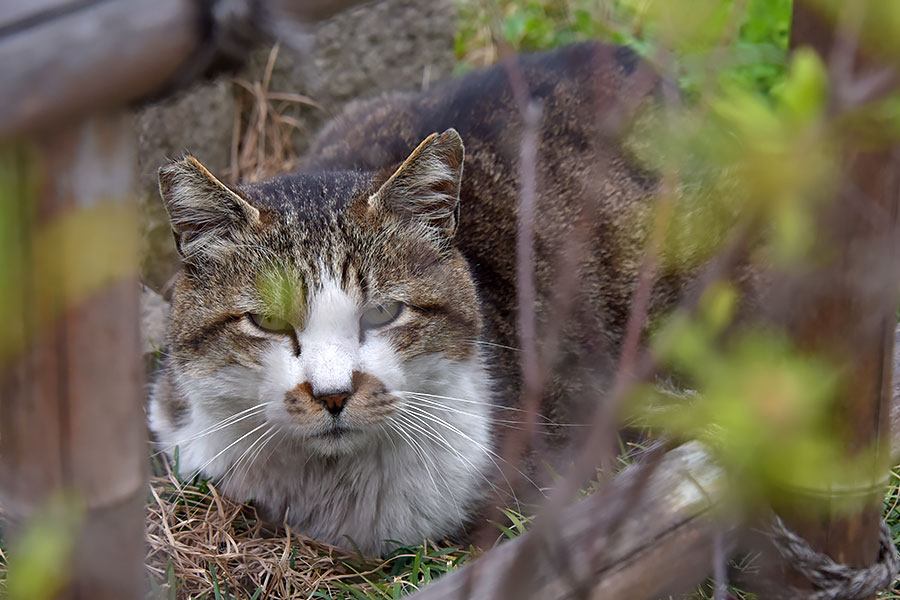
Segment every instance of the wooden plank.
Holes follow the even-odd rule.
[[[722,472],[713,462],[704,446],[698,442],[689,442],[666,454],[645,481],[647,465],[630,466],[606,489],[569,506],[560,515],[540,514],[537,521],[549,535],[533,530],[521,537],[500,545],[464,568],[447,575],[412,596],[416,600],[485,599],[528,597],[551,600],[571,597],[574,589],[589,590],[592,600],[648,599],[689,588],[703,579],[712,568],[712,539],[717,531],[729,531],[732,525],[708,519],[725,490],[726,481]]]
[[[214,15],[202,15],[204,4],[190,0],[131,0],[68,2],[64,0],[41,0],[38,7],[0,10],[0,95],[0,140],[36,130],[51,131],[61,122],[139,99],[159,90],[182,68],[199,54],[208,58],[216,49],[211,47],[198,52]],[[259,5],[247,3],[248,17],[273,14],[275,19],[246,25],[251,32],[255,25],[268,25],[286,34],[292,21],[313,21],[329,17],[362,0],[264,0]],[[237,11],[217,16],[227,19],[244,17]]]
[[[199,31],[196,3],[185,0],[120,0],[92,4],[64,16],[0,38],[0,107],[0,139],[35,130],[52,131],[61,121],[106,108],[114,107],[149,93],[167,82],[197,47]]]
[[[15,217],[22,233],[8,248],[18,263],[18,285],[6,290],[2,303],[20,312],[7,318],[23,324],[12,342],[3,340],[0,368],[0,502],[14,524],[13,537],[21,524],[42,516],[47,503],[68,495],[71,522],[79,523],[67,561],[73,578],[60,598],[135,599],[143,598],[143,514],[146,489],[146,436],[143,413],[143,387],[138,329],[137,212],[132,193],[136,168],[135,135],[131,119],[120,113],[62,129],[20,150]]]
[[[27,2],[20,2],[11,1],[0,3],[0,36],[5,32],[18,31],[36,24],[82,8],[87,5],[104,0],[31,0]]]

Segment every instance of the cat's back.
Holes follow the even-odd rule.
[[[632,160],[622,146],[621,135],[640,106],[657,94],[661,79],[630,49],[596,43],[583,43],[544,53],[516,55],[512,60],[454,79],[421,93],[392,94],[352,104],[320,132],[307,155],[303,171],[358,169],[390,173],[429,134],[455,128],[466,146],[455,243],[469,261],[484,305],[488,338],[501,345],[517,346],[517,220],[523,182],[523,166],[532,168],[535,207],[534,248],[535,280],[538,322],[549,323],[555,292],[563,279],[570,278],[572,323],[562,335],[574,354],[609,357],[614,355],[626,318],[644,234],[639,223],[657,182]],[[501,372],[517,372],[519,356],[509,352],[498,357]],[[524,116],[530,103],[537,118],[533,125],[526,125]],[[522,165],[523,151],[533,151],[534,163]],[[525,135],[533,132],[531,150]]]
[[[581,43],[549,52],[516,55],[509,61],[467,74],[420,93],[396,93],[351,104],[318,134],[302,166],[305,172],[352,169],[391,173],[427,135],[452,128],[459,132],[465,145],[465,161],[460,198],[457,244],[472,262],[478,277],[502,287],[509,283],[514,252],[515,224],[523,175],[519,164],[527,128],[524,115],[530,103],[537,114],[534,135],[534,177],[537,215],[543,226],[537,234],[537,246],[549,250],[570,233],[577,217],[593,212],[595,223],[629,220],[634,205],[645,201],[656,182],[624,152],[620,138],[637,109],[659,90],[660,77],[629,48],[595,43]]]
[[[588,136],[610,126],[597,119],[623,103],[622,92],[636,79],[643,79],[632,92],[638,102],[656,83],[656,77],[649,71],[637,72],[642,60],[629,48],[595,43],[581,43],[550,52],[516,55],[512,60],[473,72],[418,93],[390,93],[371,99],[351,103],[317,135],[304,162],[304,171],[355,169],[376,170],[397,164],[426,136],[452,127],[460,133],[466,145],[467,159],[487,150],[496,151],[499,159],[516,159],[521,141],[523,101],[536,101],[542,108],[544,129],[561,143],[560,151],[568,146],[586,148]]]

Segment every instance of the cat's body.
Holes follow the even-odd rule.
[[[151,426],[164,448],[179,447],[182,472],[200,470],[236,499],[253,500],[272,516],[313,537],[346,546],[346,535],[365,552],[383,552],[393,540],[412,543],[459,533],[498,482],[495,453],[510,414],[495,407],[516,405],[520,384],[517,320],[516,230],[521,178],[517,168],[525,129],[508,77],[523,74],[529,93],[542,107],[537,147],[534,235],[536,314],[540,349],[555,366],[544,397],[544,412],[567,421],[600,397],[618,350],[644,239],[644,221],[655,182],[630,162],[617,139],[628,114],[652,93],[657,81],[629,51],[587,43],[550,54],[525,57],[509,72],[498,66],[416,95],[396,95],[357,104],[323,130],[300,173],[229,191],[192,159],[161,168],[161,188],[186,267],[174,290],[166,369],[155,386],[150,412]],[[676,294],[676,284],[656,290],[660,298]]]

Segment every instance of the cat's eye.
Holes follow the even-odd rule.
[[[292,329],[289,323],[283,319],[273,316],[255,313],[249,313],[249,316],[252,322],[258,327],[264,330],[272,332],[285,332]]]
[[[361,321],[362,327],[370,328],[379,327],[388,324],[397,318],[402,310],[403,304],[400,302],[389,302],[367,310],[362,314]]]

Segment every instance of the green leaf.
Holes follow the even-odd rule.
[[[213,587],[214,595],[215,600],[223,600],[222,594],[219,588],[217,577],[215,572],[215,568],[214,564],[210,561],[208,568],[210,575]]]
[[[827,75],[826,69],[818,55],[815,51],[809,48],[800,48],[793,53],[787,78],[783,82],[777,93],[783,113],[788,120],[803,124],[819,119],[822,115],[825,107],[828,88]]]
[[[414,557],[410,574],[410,580],[415,583],[419,582],[420,572],[420,566],[424,549],[425,548],[419,548],[416,553]]]
[[[61,591],[71,577],[70,568],[73,563],[72,556],[76,539],[84,520],[85,508],[83,502],[77,496],[62,493],[51,497],[44,506],[38,510],[25,526],[24,531],[9,552],[7,600],[49,600]]]

